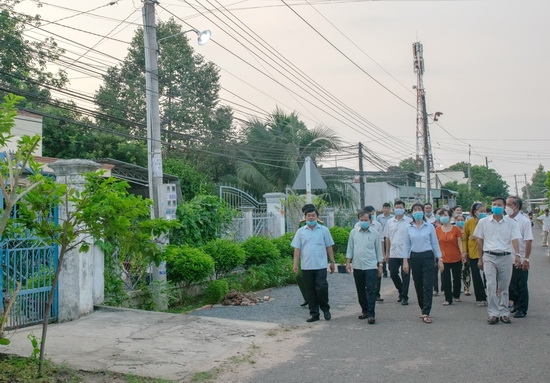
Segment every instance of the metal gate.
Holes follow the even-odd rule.
[[[14,329],[43,322],[44,309],[53,283],[58,260],[57,246],[34,237],[30,233],[23,237],[0,240],[0,268],[1,272],[0,285],[2,293],[2,299],[0,303],[0,312],[4,311],[8,303],[17,289],[17,283],[21,284],[20,290],[9,313],[7,322],[6,329]],[[58,309],[56,292],[49,317],[53,321],[57,320]],[[58,218],[56,213],[54,219]]]

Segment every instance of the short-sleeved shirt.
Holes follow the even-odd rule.
[[[383,257],[381,247],[380,236],[379,232],[371,227],[365,231],[360,228],[356,227],[349,234],[348,245],[346,254],[346,258],[351,259],[352,263],[354,269],[365,270],[376,269],[378,263],[383,261]]]
[[[374,220],[372,220],[370,224],[370,227],[377,231],[380,235],[380,241],[382,242],[384,238],[383,239],[382,232],[382,226],[378,221]],[[354,228],[356,228],[360,229],[360,221],[355,224]]]
[[[468,255],[470,259],[478,259],[479,255],[478,252],[477,241],[474,239],[469,239],[473,234],[478,222],[478,218],[472,218],[467,220],[465,224],[462,239],[463,247],[463,251],[467,251]]]
[[[490,216],[480,219],[474,231],[474,236],[483,239],[483,247],[482,251],[503,252],[513,252],[510,249],[512,240],[522,238],[517,223],[513,220],[504,218],[499,221],[495,220],[493,215]]]
[[[542,230],[545,231],[549,231],[550,229],[550,215],[549,215],[544,214],[536,218],[539,220],[542,222]]]
[[[458,243],[459,240],[462,241],[462,231],[456,226],[451,226],[451,230],[447,232],[443,231],[442,226],[436,228],[436,233],[439,243],[442,254],[442,259],[444,263],[455,263],[461,261],[461,252]]]
[[[520,212],[513,218],[508,218],[513,220],[517,223],[521,236],[518,240],[520,254],[523,256],[525,255],[525,241],[533,240],[533,237],[530,219]],[[510,252],[513,252],[513,248],[511,248]]]
[[[412,221],[411,217],[404,216],[399,220],[395,217],[388,220],[385,226],[383,234],[384,238],[389,238],[390,242],[389,257],[392,258],[403,258],[404,250],[404,235],[405,229]]]
[[[333,246],[334,242],[327,227],[323,225],[318,224],[311,230],[307,225],[298,229],[291,243],[292,247],[300,249],[301,269],[304,270],[315,270],[327,268],[328,264],[327,253],[327,247]]]

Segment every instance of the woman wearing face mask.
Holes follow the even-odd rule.
[[[480,307],[487,306],[487,296],[485,290],[485,286],[482,274],[478,267],[478,251],[476,238],[472,236],[479,220],[487,216],[485,205],[479,202],[475,202],[470,209],[470,219],[465,222],[462,239],[463,258],[467,257],[470,268],[471,277],[473,284],[476,301],[476,305]]]
[[[470,289],[471,281],[469,261],[468,256],[464,255],[465,251],[463,249],[462,255],[463,253],[462,260],[462,283],[464,288],[464,292],[466,296],[471,296]],[[455,224],[461,231],[462,234],[464,230],[465,220],[463,215],[456,216]]]
[[[461,277],[462,263],[462,231],[455,225],[451,225],[451,212],[445,209],[441,211],[440,220],[443,225],[436,229],[436,233],[442,253],[442,259],[444,267],[441,278],[443,290],[445,295],[445,301],[443,305],[447,306],[455,302],[460,302]]]
[[[443,264],[441,260],[441,252],[434,227],[425,221],[422,204],[416,202],[412,207],[412,216],[414,220],[405,229],[403,240],[405,246],[403,270],[408,273],[409,265],[411,271],[418,301],[421,311],[420,317],[424,323],[432,323],[432,319],[429,317],[432,304],[433,271],[434,257],[438,259],[439,270],[443,270]]]

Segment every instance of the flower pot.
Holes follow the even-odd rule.
[[[339,273],[347,273],[346,269],[346,265],[337,265],[338,274]]]

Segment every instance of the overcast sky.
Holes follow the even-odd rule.
[[[412,87],[417,81],[413,68],[412,44],[416,41],[423,43],[425,67],[424,84],[429,113],[443,112],[438,122],[429,125],[435,168],[444,168],[460,161],[468,162],[468,148],[471,144],[472,165],[488,165],[502,175],[514,194],[516,178],[520,187],[524,185],[524,173],[529,178],[540,163],[550,171],[549,98],[546,91],[550,88],[550,24],[547,20],[550,10],[550,2],[546,0],[513,1],[509,0],[464,1],[254,0],[161,0],[156,9],[159,21],[173,17],[186,28],[211,29],[214,40],[199,48],[190,34],[195,51],[216,64],[221,70],[222,102],[235,108],[235,117],[247,119],[250,114],[261,118],[278,106],[288,112],[295,111],[310,128],[323,123],[336,131],[347,145],[363,144],[392,165],[416,154],[416,92]],[[28,32],[29,37],[36,38],[54,33],[56,41],[67,50],[67,56],[101,73],[125,56],[128,43],[142,21],[140,0],[120,0],[111,6],[108,0],[48,0],[37,10],[27,1],[15,8],[22,13],[40,13],[45,21],[56,22]],[[71,89],[91,94],[98,88],[100,80],[78,72],[70,72]],[[357,160],[346,160],[347,155],[329,159],[328,164],[358,168]],[[366,163],[366,171],[377,169]]]

